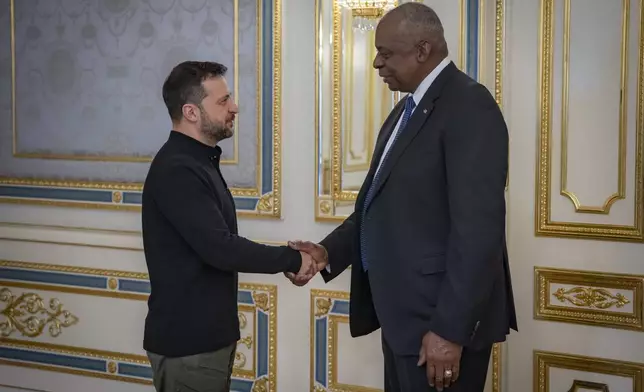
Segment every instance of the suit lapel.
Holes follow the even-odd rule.
[[[383,124],[380,131],[375,145],[369,170],[357,198],[356,204],[361,209],[367,192],[372,182],[386,145],[404,109],[403,100],[400,100],[395,106]]]
[[[391,172],[397,161],[421,129],[431,114],[434,108],[434,103],[439,96],[443,88],[446,83],[457,69],[453,63],[450,63],[438,76],[427,91],[414,111],[405,128],[400,130],[398,138],[392,146],[388,157],[381,168],[378,178],[378,182],[374,191],[374,198],[391,173]],[[386,144],[386,139],[383,144]]]

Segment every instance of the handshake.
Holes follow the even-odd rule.
[[[328,261],[328,254],[325,248],[321,245],[306,241],[301,241],[289,241],[288,244],[291,248],[300,252],[302,260],[301,268],[297,274],[296,274],[290,272],[284,274],[295,286],[302,286],[308,283],[317,273],[326,268]]]

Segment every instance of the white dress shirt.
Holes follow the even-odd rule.
[[[415,105],[414,109],[412,110],[412,114],[431,85],[442,71],[451,61],[447,58],[444,58],[435,69],[430,72],[415,90],[412,95]],[[378,167],[375,173],[377,175],[381,167],[384,158],[391,147],[396,137],[400,130],[400,125],[404,115],[401,115],[395,127],[388,140],[380,159]]]
[[[420,84],[413,93],[412,97],[416,105],[412,111],[412,114],[431,85],[438,76],[451,61],[447,58],[444,58],[435,69],[430,72]],[[384,158],[391,147],[396,136],[400,130],[400,126],[403,115],[401,115],[395,127],[388,140],[384,150],[381,156],[377,170],[375,174],[377,174],[381,167]],[[327,272],[331,273],[330,264],[326,266]]]

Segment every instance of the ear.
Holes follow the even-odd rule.
[[[182,111],[184,118],[191,122],[197,122],[200,117],[200,114],[196,105],[190,104],[186,104],[182,106]]]
[[[426,62],[430,57],[432,49],[432,45],[427,41],[422,41],[418,44],[417,49],[417,60],[422,63]]]

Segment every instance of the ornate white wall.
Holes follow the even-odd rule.
[[[643,392],[644,363],[644,280],[643,143],[644,115],[642,1],[611,2],[560,0],[465,0],[455,1],[431,0],[445,24],[455,62],[485,83],[501,103],[511,132],[510,177],[508,191],[508,238],[520,331],[499,347],[491,365],[487,391],[499,392],[603,390]],[[101,165],[116,175],[121,171],[113,163],[15,156],[12,146],[11,62],[4,49],[0,51],[0,159],[15,159],[38,167],[2,165],[0,174],[1,198],[11,203],[0,203],[0,291],[0,331],[10,335],[0,338],[0,391],[152,391],[141,342],[147,288],[146,270],[141,248],[139,214],[135,211],[138,186],[85,187],[78,178],[72,183],[15,181],[17,176],[42,170],[77,176],[82,165]],[[243,210],[239,228],[245,236],[259,241],[280,242],[295,238],[319,240],[335,226],[351,204],[351,186],[334,196],[332,174],[316,163],[332,158],[331,128],[318,125],[316,106],[316,1],[281,0],[276,41],[282,50],[266,54],[282,60],[263,79],[272,81],[260,93],[282,106],[276,113],[266,112],[267,127],[238,142],[238,146],[256,141],[255,134],[265,132],[263,140],[276,149],[240,158],[242,167],[262,155],[261,170],[265,177],[248,179],[231,164],[226,174],[237,181],[237,197]],[[379,334],[351,340],[346,323],[348,273],[326,286],[318,277],[304,288],[294,287],[281,276],[243,275],[239,303],[243,328],[235,387],[241,391],[382,391],[382,365]],[[52,189],[97,191],[105,198],[85,209],[17,202],[15,197],[52,197],[41,192]],[[36,316],[48,323],[32,337],[21,335],[20,328],[1,323],[26,317],[7,312],[31,300],[50,311]],[[261,8],[270,0],[231,2],[229,15],[241,17],[257,3]],[[120,6],[146,2],[95,1],[90,3],[127,18]],[[1,0],[0,19],[8,30],[9,0]],[[58,204],[78,203],[78,193],[59,195]],[[570,37],[568,78],[563,63],[566,37]],[[562,115],[568,113],[567,143],[562,144]],[[56,299],[69,315],[51,310],[50,300]],[[9,48],[9,35],[1,34],[0,45]],[[53,2],[74,11],[72,1]],[[615,194],[611,208],[604,208],[604,201]],[[174,2],[154,0],[163,9]],[[201,1],[187,1],[187,7],[200,7]],[[97,203],[124,208],[95,208]],[[567,184],[561,186],[561,173],[567,173]],[[79,16],[71,26],[86,22]],[[243,77],[254,78],[253,68]]]

